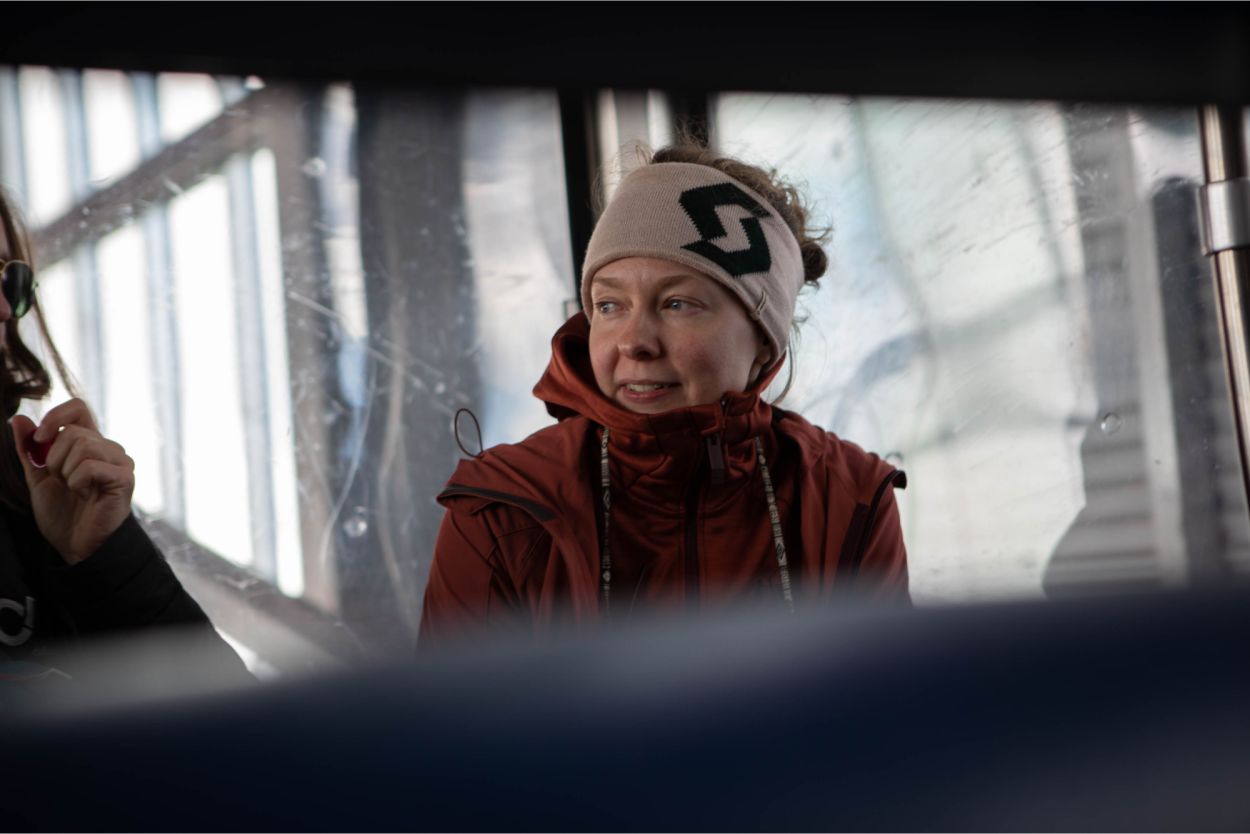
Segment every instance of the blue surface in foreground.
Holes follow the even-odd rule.
[[[60,718],[30,718],[0,728],[0,775],[5,829],[170,830],[1213,830],[1250,828],[1250,593],[1239,592],[889,613],[853,612],[780,620],[719,622],[681,630],[648,630],[562,645],[504,647],[221,696]]]

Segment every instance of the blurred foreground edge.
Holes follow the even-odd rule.
[[[919,96],[1157,102],[1246,101],[1250,96],[1250,13],[1242,3],[938,4],[833,4],[754,15],[709,15],[704,8],[671,5],[658,15],[601,14],[594,8],[542,11],[506,3],[484,15],[479,9],[448,4],[435,15],[422,15],[420,41],[415,43],[406,9],[381,6],[369,13],[283,14],[246,20],[171,4],[158,19],[118,13],[110,4],[74,3],[72,14],[49,15],[39,4],[6,4],[6,27],[23,35],[4,44],[8,63],[290,78],[311,78],[438,86],[498,86],[645,89],[705,89]],[[733,45],[750,43],[784,52],[784,59],[740,59]]]
[[[0,722],[0,784],[4,784],[6,829],[41,830],[1247,830],[1250,822],[1250,593],[1243,591],[903,612],[848,611],[788,620],[734,620],[678,630],[647,630],[561,645],[501,647],[233,692],[70,712],[9,715]]]

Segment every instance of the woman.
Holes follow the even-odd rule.
[[[662,149],[621,183],[591,237],[582,277],[583,310],[556,332],[550,366],[534,392],[560,422],[515,445],[500,445],[460,465],[439,499],[445,508],[427,590],[419,642],[429,648],[517,630],[540,635],[622,624],[646,614],[687,618],[752,609],[804,611],[846,592],[881,600],[909,603],[906,557],[892,486],[905,486],[904,475],[876,457],[761,399],[784,361],[799,290],[822,276],[828,261],[817,240],[807,236],[806,215],[796,191],[769,173],[688,142]]]
[[[121,446],[102,437],[85,402],[76,398],[50,409],[38,425],[24,415],[14,416],[23,400],[40,400],[50,391],[50,375],[20,336],[17,319],[31,312],[59,373],[68,381],[64,366],[50,339],[35,296],[30,239],[12,203],[0,191],[0,339],[4,360],[0,365],[0,398],[12,431],[0,433],[0,706],[8,706],[33,684],[47,682],[51,670],[73,669],[80,638],[172,625],[182,626],[198,650],[194,663],[199,668],[212,667],[214,674],[242,679],[247,673],[241,661],[213,630],[202,610],[184,589],[131,513],[135,466]]]

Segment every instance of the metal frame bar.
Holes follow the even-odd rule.
[[[705,90],[670,89],[666,91],[675,129],[685,128],[696,135],[702,134],[711,142],[713,138],[713,111],[711,94]]]
[[[579,309],[581,304],[580,283],[586,250],[597,219],[594,207],[593,186],[599,167],[597,148],[597,132],[590,92],[580,89],[559,89],[558,97],[563,143],[564,169],[573,260],[573,290]]]
[[[79,330],[81,383],[88,401],[102,409],[105,397],[104,347],[100,310],[99,275],[94,238],[84,241],[72,250]],[[65,117],[69,181],[72,198],[79,209],[80,223],[90,210],[84,205],[94,190],[90,182],[90,166],[81,70],[58,70],[57,75],[60,84]]]
[[[254,571],[270,581],[277,581],[276,531],[273,524],[274,510],[269,423],[269,404],[264,339],[263,306],[257,234],[254,187],[249,155],[240,153],[228,159],[223,172],[226,179],[230,211],[232,253],[240,378],[240,391],[246,448]]]
[[[173,265],[167,204],[161,201],[148,207],[141,216],[148,278],[149,308],[149,325],[152,341],[152,372],[156,390],[157,422],[161,436],[161,457],[164,518],[179,529],[185,526],[185,499],[180,397],[167,394],[179,391],[180,361],[174,314]],[[160,155],[163,146],[159,123],[159,107],[155,76],[148,73],[131,73],[130,77],[135,104],[140,154],[145,161]]]
[[[1231,402],[1239,450],[1243,482],[1250,499],[1250,366],[1250,345],[1247,341],[1250,331],[1247,326],[1246,309],[1250,277],[1250,248],[1234,248],[1213,253],[1213,270]],[[1205,177],[1208,185],[1246,177],[1248,167],[1246,143],[1245,113],[1241,105],[1209,104],[1200,107],[1199,113]]]
[[[309,313],[308,302],[332,308],[333,302],[328,283],[317,185],[302,169],[306,161],[317,156],[315,133],[319,118],[308,92],[318,85],[288,85],[271,85],[247,98],[246,105],[256,120],[256,132],[273,151],[277,164],[277,186],[281,209],[279,219],[281,240],[300,240],[307,245],[282,247],[282,269],[287,297],[287,347],[292,389],[292,429],[296,450],[296,471],[301,490],[300,527],[305,589],[304,596],[329,611],[340,610],[337,538],[329,532],[339,486],[334,480],[334,436],[324,417],[333,400],[337,377],[327,377],[318,384],[316,370],[332,367],[321,328],[306,323]]]
[[[0,66],[0,181],[18,196],[23,204],[27,203],[25,166],[25,154],[17,67]]]

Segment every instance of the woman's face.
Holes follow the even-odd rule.
[[[752,322],[739,299],[705,274],[662,258],[633,257],[617,260],[601,268],[591,279],[590,355],[597,386],[606,397],[631,412],[650,414],[719,401],[727,391],[745,391],[772,355],[758,327]]]

